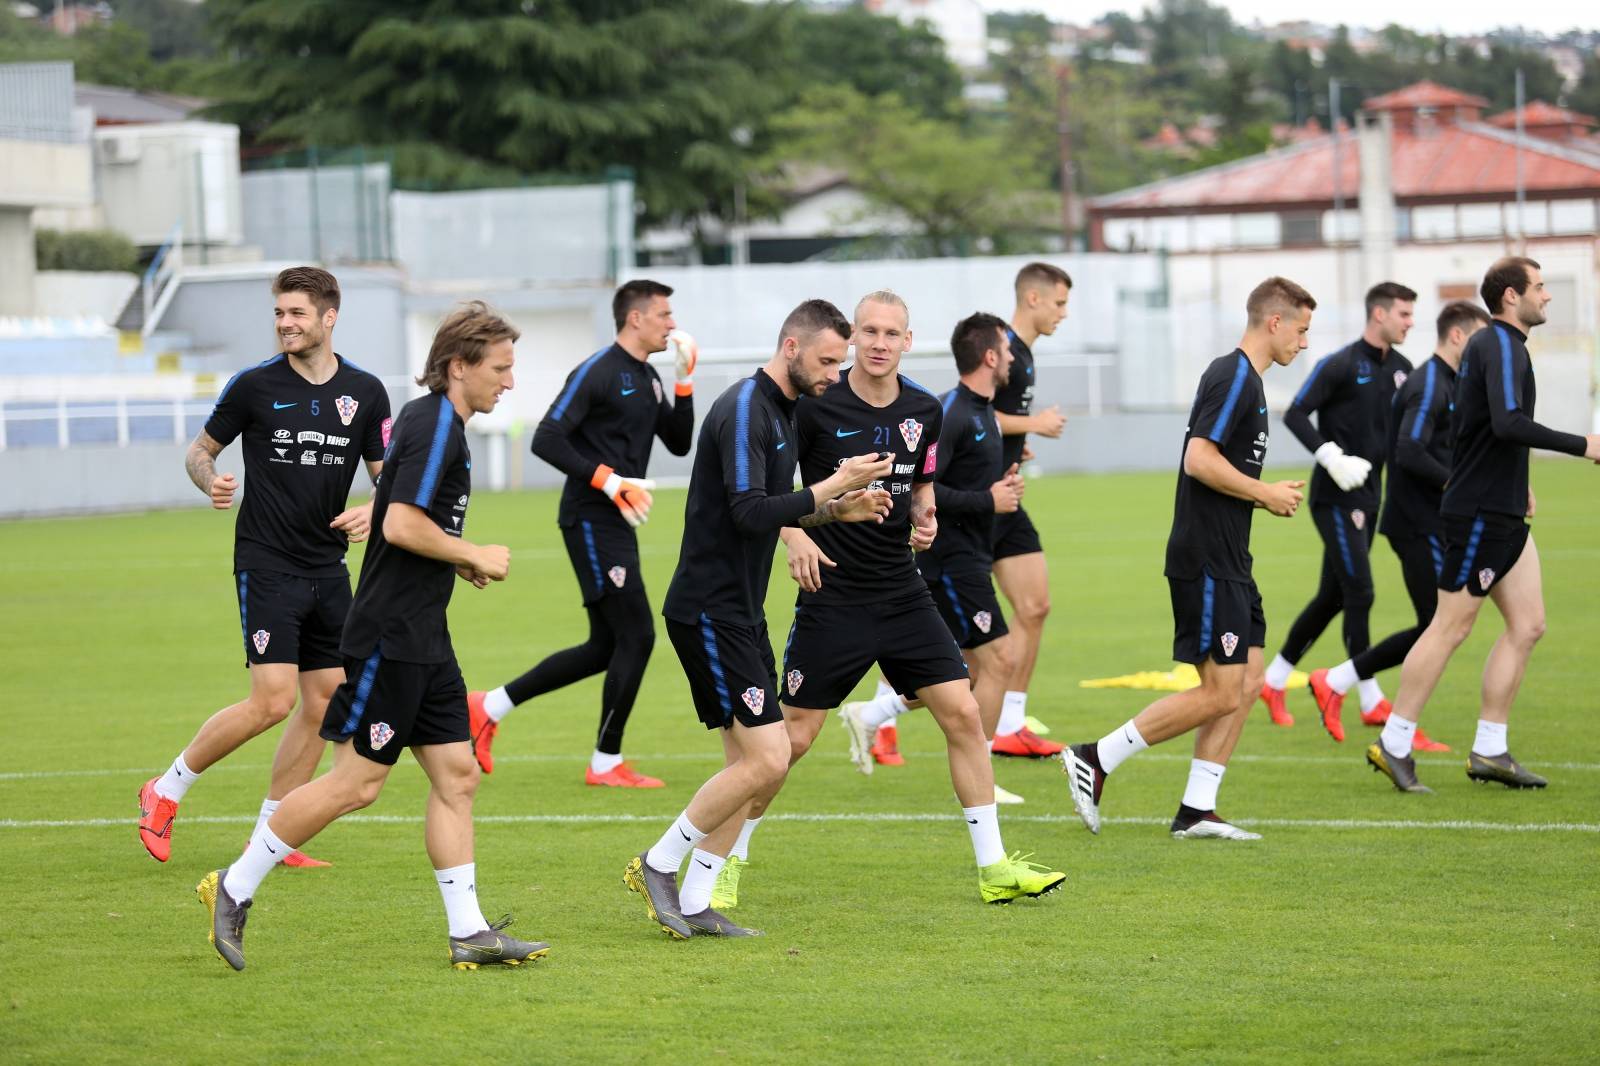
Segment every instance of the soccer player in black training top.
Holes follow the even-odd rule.
[[[457,576],[481,588],[506,578],[511,554],[505,546],[472,544],[463,537],[471,490],[471,459],[465,435],[466,419],[493,410],[501,394],[512,387],[516,329],[478,302],[457,309],[440,324],[419,381],[429,393],[405,405],[396,419],[373,509],[373,532],[341,644],[346,678],[328,705],[320,735],[336,743],[334,765],[328,773],[292,791],[232,866],[207,874],[196,891],[211,911],[211,943],[234,970],[244,969],[242,933],[254,894],[265,877],[290,849],[302,845],[336,819],[375,802],[402,748],[409,747],[429,779],[425,843],[448,914],[450,962],[460,970],[491,962],[514,965],[546,953],[548,946],[503,935],[508,918],[490,925],[479,910],[473,853],[472,803],[479,776],[469,739],[466,691],[447,630],[446,611]]]
[[[1583,436],[1552,430],[1534,421],[1536,385],[1525,341],[1533,328],[1545,322],[1549,299],[1538,262],[1520,256],[1496,260],[1484,278],[1480,291],[1494,321],[1467,344],[1456,383],[1455,438],[1450,475],[1441,502],[1445,540],[1436,613],[1405,659],[1394,706],[1379,741],[1369,747],[1366,760],[1404,792],[1431,792],[1418,781],[1411,749],[1423,709],[1456,648],[1469,636],[1485,596],[1493,599],[1505,622],[1505,631],[1492,647],[1483,672],[1481,713],[1467,768],[1469,778],[1518,788],[1546,786],[1546,779],[1525,769],[1508,753],[1507,720],[1533,647],[1545,630],[1541,564],[1526,518],[1536,512],[1528,468],[1529,448],[1562,452],[1600,462],[1600,433]]]
[[[1331,669],[1312,670],[1308,682],[1323,717],[1338,720],[1345,694],[1359,682],[1400,664],[1434,614],[1443,555],[1443,529],[1439,509],[1443,490],[1450,473],[1455,380],[1464,348],[1471,336],[1488,325],[1489,315],[1475,304],[1456,300],[1442,310],[1437,321],[1438,342],[1433,356],[1410,375],[1395,398],[1385,453],[1389,464],[1385,502],[1379,527],[1400,560],[1403,579],[1416,615],[1416,625],[1391,635]],[[1363,723],[1382,724],[1374,714],[1365,714]],[[1387,720],[1388,708],[1383,704],[1382,719]]]
[[[811,586],[802,585],[784,656],[783,706],[792,748],[791,766],[811,748],[829,710],[840,706],[876,661],[890,687],[924,701],[945,736],[952,779],[971,837],[979,872],[980,897],[986,902],[1002,903],[1055,890],[1065,875],[1005,854],[999,829],[989,753],[966,665],[917,569],[913,550],[926,550],[938,535],[933,484],[943,412],[937,397],[897,372],[912,339],[907,305],[893,292],[877,291],[860,299],[853,322],[854,363],[822,397],[802,401],[796,411],[796,440],[803,478],[819,479],[863,445],[892,453],[894,466],[884,482],[894,506],[883,524],[819,527],[814,541],[798,528],[782,533],[791,555],[816,555],[827,568]],[[852,759],[864,773],[872,770],[871,735],[858,716],[840,713],[849,734]],[[782,781],[755,798],[746,819],[761,818]]]
[[[1165,565],[1174,619],[1173,659],[1198,667],[1200,687],[1162,697],[1096,743],[1070,746],[1062,756],[1076,810],[1092,833],[1100,829],[1099,805],[1104,782],[1126,759],[1149,746],[1195,730],[1195,747],[1187,788],[1171,829],[1174,838],[1254,840],[1260,836],[1237,828],[1216,815],[1216,797],[1227,764],[1261,684],[1266,621],[1253,575],[1249,542],[1253,508],[1258,505],[1281,517],[1293,516],[1302,498],[1300,481],[1261,482],[1260,477],[1268,446],[1268,415],[1261,376],[1271,365],[1288,366],[1305,347],[1315,301],[1301,285],[1273,276],[1254,288],[1247,301],[1248,325],[1237,350],[1212,362],[1201,378],[1186,431]]]
[[[816,396],[836,380],[848,346],[849,324],[830,302],[810,299],[791,312],[781,328],[776,352],[764,368],[731,386],[714,404],[700,432],[688,493],[680,559],[663,608],[668,633],[686,673],[698,716],[707,729],[720,729],[727,765],[705,783],[655,845],[629,862],[623,878],[628,887],[644,896],[650,917],[677,939],[699,934],[742,936],[755,932],[735,925],[711,907],[711,895],[751,797],[784,777],[791,751],[778,698],[773,655],[764,616],[764,602],[780,527],[793,524],[815,525],[835,521],[880,521],[889,509],[889,493],[864,487],[889,475],[890,459],[876,450],[851,456],[809,488],[791,492],[796,464],[793,410],[799,396]],[[692,852],[681,895],[677,886],[678,869]]]
[[[1373,286],[1365,297],[1366,323],[1362,338],[1316,363],[1284,415],[1284,424],[1316,458],[1309,495],[1313,520],[1324,544],[1319,589],[1292,624],[1281,649],[1267,668],[1261,696],[1275,725],[1293,725],[1283,692],[1294,666],[1341,610],[1346,653],[1355,656],[1369,647],[1368,619],[1373,598],[1369,551],[1377,530],[1384,450],[1392,399],[1413,367],[1394,347],[1406,338],[1413,321],[1416,292],[1392,281]],[[1381,712],[1382,691],[1374,679],[1359,685],[1363,712]],[[1344,740],[1339,718],[1323,716],[1323,724],[1335,741]]]
[[[589,637],[584,643],[556,652],[519,677],[490,692],[469,693],[475,751],[484,773],[493,771],[492,746],[500,722],[513,706],[604,671],[598,736],[584,780],[591,786],[661,788],[661,780],[638,773],[622,759],[622,739],[654,645],[655,627],[643,580],[635,528],[648,518],[653,483],[644,477],[654,438],[659,437],[673,455],[686,455],[693,436],[692,376],[697,355],[692,341],[676,330],[669,301],[673,289],[649,280],[626,282],[613,296],[616,341],[575,368],[535,433],[532,452],[567,475],[557,518],[588,617]],[[669,401],[648,356],[669,346],[676,348],[675,401]]]
[[[269,788],[257,819],[262,825],[288,793],[311,778],[325,746],[317,734],[328,700],[343,678],[339,642],[352,595],[344,557],[347,544],[367,537],[372,503],[346,508],[357,465],[365,460],[370,477],[378,479],[389,420],[389,399],[380,381],[334,352],[332,334],[340,306],[339,284],[331,274],[312,266],[280,271],[273,284],[279,354],[234,376],[224,387],[205,426],[188,449],[185,469],[218,511],[230,509],[239,484],[232,473],[217,474],[214,460],[238,437],[248,479],[235,530],[234,575],[251,690],[246,699],[214,713],[164,773],[145,783],[139,792],[139,838],[153,858],[168,861],[178,804],[203,771],[275,724],[288,718],[274,758]],[[328,865],[295,851],[285,865],[303,867]],[[292,717],[298,689],[300,712]]]

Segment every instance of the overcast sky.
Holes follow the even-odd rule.
[[[1445,32],[1453,35],[1472,34],[1517,23],[1536,32],[1552,34],[1576,27],[1588,29],[1600,28],[1600,10],[1585,4],[1538,3],[1530,7],[1497,0],[1412,0],[1401,6],[1392,0],[1343,0],[1335,5],[1322,0],[1221,0],[1238,22],[1248,24],[1258,20],[1268,24],[1301,19],[1379,28],[1394,21],[1420,32]],[[1146,0],[981,0],[988,10],[1039,10],[1063,22],[1086,24],[1108,11],[1121,11],[1137,17],[1147,5]]]

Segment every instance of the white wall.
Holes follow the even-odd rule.
[[[114,323],[130,296],[140,283],[140,275],[122,272],[41,271],[36,274],[35,289],[35,314],[44,317],[58,317],[97,316],[109,323]]]
[[[215,244],[237,244],[243,240],[237,126],[217,123],[183,122],[97,128],[95,132],[95,173],[107,225],[145,246],[162,244],[175,222],[182,222],[186,244],[202,240]]]

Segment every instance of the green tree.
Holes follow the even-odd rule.
[[[908,26],[895,19],[857,7],[826,11],[798,10],[796,17],[793,53],[801,67],[800,81],[808,84],[849,85],[868,97],[893,92],[906,103],[926,115],[948,114],[959,104],[963,84],[961,74],[946,55],[943,42],[924,21]]]
[[[1585,57],[1579,82],[1568,99],[1567,104],[1571,109],[1594,118],[1600,118],[1600,54],[1591,54]]]

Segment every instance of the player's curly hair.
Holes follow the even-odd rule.
[[[313,266],[301,266],[284,269],[276,276],[272,288],[273,296],[291,292],[302,293],[309,297],[320,316],[330,309],[339,310],[342,293],[335,277],[327,271]]]
[[[457,307],[438,327],[421,375],[416,378],[416,383],[434,393],[442,393],[448,389],[449,367],[452,360],[459,357],[469,366],[481,362],[490,346],[504,340],[517,341],[521,333],[506,320],[481,301],[470,301]]]

